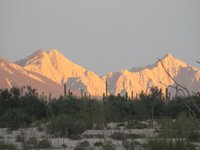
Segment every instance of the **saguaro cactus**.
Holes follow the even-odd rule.
[[[131,93],[131,97],[132,101],[134,98],[133,94],[134,94],[132,90]]]
[[[65,85],[64,83],[64,99],[66,99],[67,95],[66,83]]]
[[[107,78],[105,82],[106,90],[106,98],[108,95],[108,85]]]
[[[81,88],[81,99],[83,99],[83,90]]]
[[[176,84],[176,92],[175,97],[177,98],[179,94],[178,92],[179,92],[178,86]]]
[[[51,101],[51,91],[49,94],[49,101]]]
[[[166,94],[165,92],[166,100],[169,100],[169,97],[168,88],[166,88]]]
[[[126,92],[125,95],[125,99],[128,100],[128,92]]]
[[[103,93],[103,100],[107,99],[106,98],[105,93]]]

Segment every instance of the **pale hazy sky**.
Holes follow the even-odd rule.
[[[13,61],[23,58],[28,55],[39,49],[48,50],[52,48],[56,48],[71,60],[101,75],[111,71],[117,71],[121,69],[129,69],[133,67],[144,66],[148,64],[152,64],[156,60],[158,56],[161,57],[168,52],[190,64],[197,66],[196,61],[200,59],[200,0],[97,0],[8,0],[0,0],[0,55],[6,59]]]

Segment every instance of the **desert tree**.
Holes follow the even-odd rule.
[[[159,57],[158,60],[161,64],[161,65],[165,72],[172,81],[174,82],[175,86],[169,86],[175,89],[176,91],[176,95],[177,97],[177,92],[181,91],[182,93],[186,98],[182,99],[185,101],[183,101],[188,110],[189,114],[189,115],[191,119],[198,128],[200,128],[200,121],[197,116],[197,114],[198,113],[199,115],[200,111],[200,108],[196,102],[195,101],[193,97],[190,93],[188,89],[175,80],[173,76],[172,78],[172,75],[168,72],[166,68],[162,62],[162,61]],[[194,111],[194,110],[192,106],[194,106],[194,107],[197,111],[197,113]],[[197,63],[200,63],[198,60]]]

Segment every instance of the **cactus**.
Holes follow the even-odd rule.
[[[166,88],[166,93],[165,94],[166,96],[166,100],[169,100],[169,97],[168,88]]]
[[[133,101],[134,97],[133,94],[134,94],[132,90],[131,94],[131,98]]]
[[[103,93],[103,100],[107,99],[106,98],[105,93]]]
[[[159,98],[162,99],[162,88],[160,88],[159,93]]]
[[[121,94],[119,93],[116,95],[119,97],[121,97]]]
[[[41,99],[44,100],[45,100],[45,96],[43,91],[42,94],[40,96]]]
[[[67,95],[66,88],[66,84],[64,84],[64,99],[66,99]]]
[[[81,88],[81,98],[83,101],[83,90]]]
[[[106,98],[108,95],[108,85],[107,78],[105,82],[106,88]]]
[[[176,87],[176,92],[175,97],[178,97],[178,91],[179,93],[178,89],[179,91],[177,84]]]
[[[125,99],[128,100],[128,92],[126,92],[125,95]]]
[[[73,94],[71,90],[69,88],[68,90],[68,96],[73,96]]]
[[[169,92],[168,88],[166,88],[166,94],[165,92],[166,96],[166,100],[170,100],[171,96],[171,94]]]
[[[49,102],[51,99],[51,91],[49,94]]]

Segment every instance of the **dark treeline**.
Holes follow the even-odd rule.
[[[59,134],[59,130],[55,132],[51,130],[58,128],[60,129],[64,126],[68,126],[67,134],[73,134],[74,131],[78,131],[79,134],[86,129],[91,128],[93,123],[103,123],[125,121],[135,119],[155,119],[163,117],[172,118],[176,118],[179,114],[184,113],[190,113],[185,103],[190,104],[190,108],[197,114],[197,117],[200,117],[200,115],[192,104],[191,100],[187,97],[177,97],[171,100],[166,100],[164,96],[160,93],[158,89],[154,88],[151,89],[151,93],[147,95],[143,93],[140,94],[137,99],[133,100],[126,99],[128,97],[118,96],[109,96],[101,100],[89,99],[85,98],[80,100],[72,95],[69,95],[65,98],[61,97],[57,99],[45,100],[44,102],[44,98],[38,95],[35,89],[28,87],[26,89],[22,88],[16,88],[14,87],[9,90],[7,89],[0,90],[0,127],[8,127],[14,129],[21,127],[25,127],[29,126],[32,122],[42,121],[47,122],[51,121],[49,128],[50,132],[58,134],[61,136],[65,133],[65,127]],[[192,97],[198,106],[200,106],[200,96],[197,94]],[[72,126],[71,131],[69,126]]]

